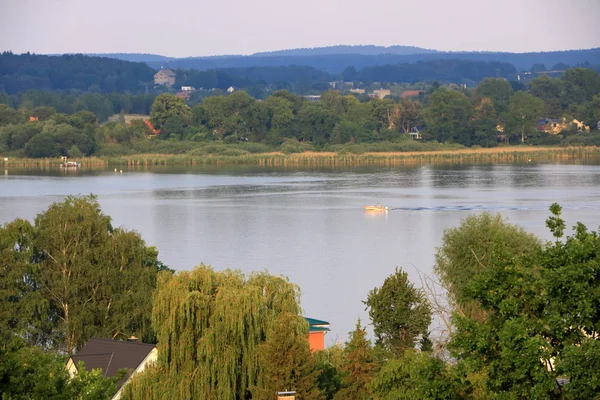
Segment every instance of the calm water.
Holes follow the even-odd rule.
[[[435,248],[440,245],[443,230],[458,225],[462,217],[485,210],[501,213],[511,221],[546,239],[551,238],[544,225],[549,206],[554,200],[562,204],[568,227],[579,221],[596,230],[600,221],[600,165],[480,165],[445,167],[425,166],[400,168],[311,171],[248,169],[165,168],[148,171],[100,172],[40,172],[6,171],[0,178],[0,224],[18,217],[31,218],[68,194],[97,194],[104,212],[112,216],[114,224],[139,231],[148,244],[158,246],[161,260],[175,269],[189,269],[202,262],[213,265],[216,269],[233,268],[247,272],[266,269],[272,273],[285,275],[302,288],[302,305],[307,316],[331,321],[332,329],[327,341],[344,340],[358,318],[368,321],[362,302],[370,289],[380,285],[396,266],[403,266],[414,281],[418,283],[418,271],[431,273]],[[386,214],[365,213],[361,206],[378,202],[393,208]]]

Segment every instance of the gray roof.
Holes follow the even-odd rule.
[[[81,350],[77,355],[70,356],[76,366],[79,361],[83,361],[87,370],[102,368],[106,377],[110,377],[114,376],[122,369],[128,369],[126,376],[118,383],[118,389],[124,384],[131,374],[142,362],[154,348],[156,345],[135,342],[96,338],[92,338]]]

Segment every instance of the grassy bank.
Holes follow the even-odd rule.
[[[480,149],[466,149],[408,152],[368,152],[357,154],[342,152],[307,152],[286,154],[281,152],[253,153],[233,155],[217,154],[144,154],[107,157],[91,157],[78,159],[84,168],[129,167],[159,165],[228,165],[287,166],[347,166],[380,165],[385,166],[419,164],[462,163],[490,163],[582,161],[591,161],[600,159],[600,147],[547,147],[516,146]],[[2,163],[6,166],[50,168],[60,168],[61,159],[40,159],[10,158]]]

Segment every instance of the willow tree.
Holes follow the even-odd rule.
[[[261,365],[260,350],[280,313],[299,314],[299,288],[285,279],[262,273],[254,273],[246,277],[238,271],[215,271],[209,266],[202,265],[190,271],[184,271],[174,275],[160,275],[154,297],[153,314],[153,324],[157,334],[159,358],[157,364],[136,377],[126,388],[125,399],[143,399],[168,398],[173,400],[194,398],[231,400],[253,398],[249,389],[259,386],[265,382],[260,372],[266,370]],[[304,335],[292,326],[295,335]]]

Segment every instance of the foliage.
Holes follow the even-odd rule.
[[[359,318],[354,331],[350,332],[350,336],[345,348],[345,359],[341,367],[344,377],[342,381],[342,388],[334,395],[334,400],[352,399],[359,400],[371,399],[371,395],[370,383],[377,370],[374,353],[369,340],[367,338],[366,331],[362,326]]]
[[[261,378],[257,386],[251,389],[253,399],[272,400],[274,392],[283,391],[295,391],[298,397],[304,399],[321,399],[322,396],[317,385],[317,378],[319,373],[316,367],[316,360],[311,353],[308,342],[306,338],[308,334],[307,324],[303,317],[288,312],[282,312],[276,318],[266,335],[265,341],[259,345],[258,354],[261,371]]]
[[[116,392],[116,382],[123,377],[124,371],[111,378],[106,378],[101,369],[87,371],[81,362],[78,368],[78,373],[71,380],[65,368],[65,359],[51,352],[46,352],[36,346],[25,346],[21,340],[13,338],[0,347],[0,392],[2,400],[26,400],[31,399],[70,400],[74,399],[89,400],[104,400],[113,396]]]
[[[52,204],[47,210],[36,217],[34,226],[19,219],[0,228],[0,241],[6,246],[0,256],[1,274],[0,281],[2,309],[20,312],[17,318],[6,315],[2,318],[2,327],[15,334],[24,335],[31,344],[37,344],[70,353],[79,348],[91,337],[123,338],[133,334],[145,340],[153,341],[153,333],[150,326],[151,294],[155,286],[157,270],[157,250],[147,246],[137,233],[111,227],[110,218],[102,213],[95,197],[67,197],[64,202]]]
[[[590,398],[597,394],[597,373],[593,371],[598,359],[597,333],[600,322],[599,305],[600,238],[598,232],[590,231],[580,223],[575,226],[573,235],[561,241],[564,226],[559,205],[552,205],[548,225],[558,240],[522,257],[496,257],[489,266],[471,280],[465,290],[465,299],[478,302],[487,314],[487,319],[481,320],[455,314],[456,329],[450,346],[460,365],[468,373],[483,373],[485,387],[489,393],[488,397],[545,399]],[[559,378],[567,383],[558,384]]]
[[[395,273],[386,278],[381,288],[375,288],[369,292],[367,299],[364,303],[366,304],[373,327],[377,345],[399,359],[407,349],[414,348],[420,337],[427,334],[431,319],[431,309],[425,293],[421,289],[415,288],[413,284],[409,281],[407,273],[397,267]]]
[[[445,231],[442,240],[442,246],[437,249],[436,256],[435,272],[448,292],[451,301],[457,311],[462,315],[474,318],[481,318],[485,315],[476,302],[472,302],[466,290],[470,282],[480,274],[497,263],[503,257],[512,258],[537,251],[541,245],[540,241],[533,235],[526,232],[520,227],[510,224],[499,214],[482,213],[478,215],[471,215],[462,220],[459,227],[449,229]]]
[[[126,388],[125,399],[169,398],[174,399],[205,398],[242,399],[251,397],[250,389],[264,383],[268,386],[276,384],[264,374],[274,371],[264,364],[267,356],[272,363],[272,353],[278,349],[273,329],[281,324],[280,314],[298,315],[300,311],[298,303],[298,288],[283,278],[271,276],[266,273],[255,273],[246,277],[239,272],[227,270],[218,272],[209,267],[202,265],[190,271],[182,271],[173,276],[161,274],[153,305],[153,325],[157,331],[159,359],[157,365],[136,376]],[[302,387],[310,381],[311,371],[310,362],[303,358],[303,347],[297,337],[302,336],[306,339],[299,326],[292,324],[291,330],[282,343],[294,355],[284,376],[287,384],[294,381]],[[292,378],[294,364],[301,366]],[[266,354],[259,357],[260,349],[266,349]]]
[[[27,53],[19,55],[4,51],[0,56],[0,88],[9,93],[25,92],[29,89],[47,90],[75,89],[84,91],[93,90],[105,92],[124,91],[138,92],[144,89],[139,82],[152,82],[154,71],[145,64],[140,62],[136,63],[107,58],[85,56],[80,54],[72,55],[53,56],[32,54]]]
[[[446,400],[463,398],[460,387],[449,371],[447,365],[441,360],[425,352],[417,352],[409,349],[400,359],[391,359],[386,362],[371,382],[373,398],[379,400],[417,400],[442,399]]]

